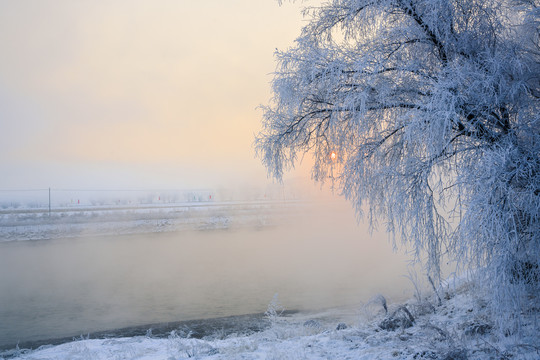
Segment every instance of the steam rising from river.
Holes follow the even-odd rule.
[[[371,237],[365,225],[357,225],[349,205],[341,202],[323,202],[304,209],[303,214],[298,214],[298,208],[288,214],[283,224],[261,229],[222,230],[37,241],[0,243],[0,338],[5,345],[19,341],[82,334],[94,331],[150,323],[263,312],[275,293],[279,293],[279,298],[285,309],[310,309],[346,305],[359,306],[376,293],[382,293],[391,298],[410,296],[410,284],[402,275],[406,273],[407,257],[394,253],[385,235],[376,233]]]

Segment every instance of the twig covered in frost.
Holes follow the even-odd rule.
[[[381,294],[378,294],[372,298],[366,305],[367,306],[371,304],[380,304],[383,308],[386,315],[388,312],[388,310],[386,298]]]
[[[408,273],[409,274],[404,276],[409,279],[413,285],[415,289],[415,293],[414,295],[418,302],[422,302],[422,294],[421,294],[419,282],[418,277],[416,271],[409,266],[407,269]]]
[[[442,301],[440,296],[431,277],[431,276],[428,275],[428,279],[438,300],[438,306],[440,306],[442,305]]]
[[[308,152],[313,156],[312,178],[321,182],[330,181],[355,207],[359,215],[366,210],[371,223],[383,217],[392,238],[413,244],[417,261],[425,252],[427,271],[435,282],[440,282],[441,257],[445,254],[462,267],[486,268],[479,274],[491,293],[491,303],[502,327],[519,328],[519,316],[524,310],[522,297],[540,292],[540,44],[537,2],[528,0],[481,1],[474,0],[330,0],[305,12],[310,17],[292,49],[275,52],[278,64],[272,84],[274,97],[263,109],[263,127],[255,142],[257,153],[271,175],[280,178]]]

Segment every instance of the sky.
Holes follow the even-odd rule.
[[[300,2],[279,6],[276,0],[211,0],[199,1],[177,0],[84,0],[78,1],[0,0],[0,165],[2,169],[0,189],[16,189],[58,187],[107,188],[202,188],[262,184],[268,182],[265,170],[253,150],[254,136],[260,128],[262,112],[257,106],[267,103],[271,96],[270,83],[275,66],[273,51],[292,46],[303,22]]]

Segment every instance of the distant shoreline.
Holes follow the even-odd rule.
[[[0,210],[0,242],[35,240],[44,240],[90,236],[107,236],[186,231],[217,230],[248,228],[263,228],[290,217],[294,208],[306,206],[306,202],[294,201],[257,200],[253,201],[203,202],[176,203],[157,205],[119,206],[90,206],[54,208],[49,214],[48,209],[41,208],[37,209],[33,208]]]

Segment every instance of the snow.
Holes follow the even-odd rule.
[[[208,230],[251,227],[258,228],[267,226],[284,219],[283,210],[306,206],[304,202],[292,200],[284,201],[253,200],[249,201],[186,202],[159,204],[109,205],[56,207],[50,214],[47,208],[29,208],[0,210],[0,241],[40,240],[94,235],[122,235],[138,233],[172,232],[190,230]],[[287,211],[287,218],[295,212]]]
[[[173,330],[167,338],[154,338],[150,332],[146,336],[100,339],[81,339],[55,346],[43,346],[35,350],[14,349],[0,354],[0,358],[27,360],[82,359],[136,359],[145,360],[168,359],[324,359],[483,359],[540,359],[540,348],[537,344],[540,332],[536,311],[523,326],[519,335],[500,336],[492,327],[491,318],[483,296],[472,283],[462,281],[438,290],[444,299],[439,307],[433,296],[419,300],[411,300],[404,304],[390,304],[387,315],[381,306],[375,308],[372,302],[356,309],[337,309],[307,313],[299,313],[288,316],[269,316],[271,325],[264,330],[246,335],[233,334],[225,335],[220,333],[200,339],[183,337]],[[416,319],[410,328],[402,326],[395,330],[384,330],[380,326],[383,319],[387,319],[402,306],[406,307]]]

